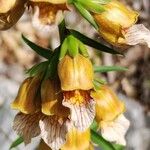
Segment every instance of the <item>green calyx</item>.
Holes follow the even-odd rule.
[[[82,56],[87,57],[89,56],[86,48],[84,44],[72,35],[68,35],[70,36],[66,37],[62,44],[60,51],[59,61],[60,60],[66,55],[70,55],[68,56],[74,57],[78,55],[79,54],[84,55]]]
[[[99,29],[99,27],[95,21],[91,13],[91,12],[94,13],[101,13],[105,11],[105,9],[104,5],[110,2],[112,0],[69,0],[69,4],[73,4],[83,17],[97,30]]]

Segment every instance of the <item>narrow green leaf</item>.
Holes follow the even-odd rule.
[[[103,150],[115,150],[115,149],[110,142],[107,141],[101,136],[96,132],[93,130],[91,130],[91,137],[92,141],[96,144]]]
[[[69,29],[71,30],[68,31],[70,31],[72,35],[73,35],[85,44],[89,46],[94,48],[103,52],[114,54],[118,54],[123,55],[123,54],[113,49],[101,44],[101,43],[98,42],[84,35],[77,31]]]
[[[18,137],[11,145],[9,149],[15,148],[16,147],[25,141],[23,139],[22,137]]]
[[[52,79],[56,77],[57,71],[57,67],[59,60],[60,51],[60,47],[59,47],[56,49],[55,50],[51,59],[49,62],[49,64],[46,72],[45,79],[50,78]]]
[[[79,3],[74,2],[74,4],[77,9],[84,18],[93,26],[94,26],[94,27],[97,31],[99,28],[99,27],[92,16],[89,11],[88,11]]]
[[[91,126],[90,125],[90,129],[95,130],[93,131],[97,131],[98,127],[98,125],[96,121],[94,120]]]
[[[58,27],[59,29],[60,42],[62,43],[64,40],[67,34],[67,28],[66,30],[65,20],[63,18],[63,20],[59,25]]]
[[[79,43],[79,52],[85,57],[89,57],[89,55],[86,47],[80,40]]]
[[[112,144],[115,149],[116,150],[125,150],[125,146],[116,144]]]
[[[94,72],[100,72],[101,73],[115,71],[127,71],[128,69],[124,67],[118,66],[94,66]]]
[[[29,74],[30,77],[35,76],[37,74],[42,73],[40,72],[45,72],[46,67],[47,69],[48,61],[44,61],[46,62],[42,62],[33,66],[33,67],[26,71],[26,74]]]
[[[23,35],[22,34],[22,38],[27,45],[31,48],[33,49],[31,50],[33,50],[38,54],[43,57],[47,59],[51,59],[50,58],[53,52],[49,49],[46,49],[39,46],[29,40]]]

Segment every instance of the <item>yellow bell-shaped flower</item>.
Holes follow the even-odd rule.
[[[112,44],[116,46],[121,46],[119,45],[125,44],[124,30],[127,29],[136,23],[138,18],[138,13],[132,10],[131,10],[124,5],[120,2],[116,0],[113,0],[111,1],[105,5],[104,4],[105,11],[99,14],[94,14],[93,16],[95,19],[98,25],[100,26],[99,31],[102,37],[107,41]]]
[[[40,110],[41,101],[40,94],[38,92],[41,82],[41,78],[40,76],[36,76],[34,77],[32,79],[32,77],[25,79],[21,86],[20,86],[17,97],[16,98],[12,104],[11,105],[12,108],[15,109],[19,110],[20,111],[25,114],[29,114],[37,112],[39,110]]]
[[[63,117],[68,116],[69,112],[69,108],[67,108],[63,106],[62,105],[63,95],[61,91],[59,82],[57,80],[53,80],[47,79],[48,80],[44,80],[41,86],[41,91],[42,107],[42,113],[46,115],[56,115],[61,116]]]
[[[70,91],[78,89],[83,90],[88,90],[93,88],[93,69],[91,61],[87,58],[79,54],[73,58],[68,55],[67,55],[62,59],[60,61],[58,65],[58,73],[61,83],[61,89],[65,91]]]
[[[20,18],[24,12],[25,10],[25,3],[28,1],[26,0],[4,0],[0,1],[0,30],[4,30],[8,29],[14,25]]]
[[[83,132],[80,132],[78,131],[74,128],[72,129],[68,132],[66,141],[65,145],[60,149],[63,150],[88,150],[90,146],[90,131],[89,129]]]
[[[125,111],[125,107],[123,102],[120,101],[113,91],[106,86],[101,86],[99,90],[95,92],[96,91],[92,91],[91,93],[91,97],[96,101],[96,120],[99,124],[100,123],[104,121],[110,121],[114,120],[117,116],[121,114]]]

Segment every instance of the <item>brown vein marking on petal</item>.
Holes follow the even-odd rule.
[[[39,126],[40,124],[41,134],[42,138],[46,144],[54,150],[59,150],[61,147],[66,141],[66,135],[71,125],[68,119],[66,118],[67,119],[61,118],[56,117],[58,116],[55,116],[51,117],[46,117],[40,120]]]
[[[33,8],[37,6],[39,9],[39,20],[40,20],[42,24],[54,24],[56,20],[56,16],[58,11],[60,10],[65,11],[63,10],[68,10],[66,4],[53,4],[45,2],[31,2],[27,5],[30,6]]]
[[[15,117],[13,125],[13,129],[17,132],[17,134],[23,137],[24,139],[25,144],[29,144],[31,141],[31,139],[39,135],[40,134],[39,121],[42,117],[42,114],[41,113],[37,113],[30,115],[26,115],[22,113],[18,113]]]
[[[75,93],[75,95],[71,92],[70,94],[73,96],[69,97],[68,92],[66,95],[66,92],[64,97],[63,104],[63,105],[69,108],[70,108],[71,114],[71,120],[73,121],[74,125],[77,129],[81,131],[85,131],[91,124],[92,123],[95,116],[95,101],[92,99],[88,99],[91,97],[88,95],[88,91],[86,91],[87,93],[85,94],[85,91],[81,91],[83,92],[80,92],[80,95],[76,95]]]
[[[138,25],[134,25],[127,30],[124,32],[126,32],[125,36],[126,40],[126,43],[130,45],[143,44],[145,44],[146,43],[150,49],[150,30],[149,30],[142,24],[136,24]]]
[[[25,2],[26,4],[27,0],[16,0],[15,4],[14,5],[8,12],[4,13],[0,13],[0,30],[5,30],[9,28],[15,24],[20,18],[24,12],[25,10]]]

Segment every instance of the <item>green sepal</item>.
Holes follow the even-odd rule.
[[[99,27],[95,21],[95,20],[88,10],[85,9],[80,3],[74,2],[74,5],[76,8],[85,19],[97,30],[99,29]]]
[[[22,137],[18,137],[11,145],[9,149],[15,148],[16,147],[25,141],[24,140]]]
[[[100,86],[105,84],[108,83],[104,80],[98,78],[94,78],[94,81],[100,84]]]
[[[100,1],[94,1],[96,0],[92,1],[94,0],[85,0],[87,1],[83,0],[78,0],[78,1],[83,7],[92,12],[97,13],[101,13],[105,11],[105,7],[104,9],[103,4],[102,6]]]
[[[100,72],[101,73],[115,71],[127,71],[128,69],[129,68],[118,66],[94,66],[94,72]]]
[[[96,91],[100,89],[100,85],[97,81],[93,80],[94,90]]]
[[[90,56],[88,54],[88,52],[84,44],[75,37],[72,35],[70,35],[66,37],[61,46],[60,51],[59,60],[60,60],[67,54],[72,57],[74,57],[78,55],[79,53],[85,57],[86,57]]]
[[[116,54],[123,55],[123,54],[115,50],[100,43],[84,35],[77,31],[71,29],[68,31],[70,31],[72,35],[82,42],[87,45],[103,52],[114,54]]]
[[[47,59],[51,59],[49,58],[51,57],[53,52],[49,49],[46,49],[37,45],[29,40],[22,34],[22,38],[27,45],[39,55]]]
[[[74,37],[71,35],[70,36],[69,35],[67,39],[68,43],[68,54],[72,57],[74,57],[78,55],[79,51],[78,49],[79,45],[78,40]]]
[[[67,54],[68,48],[68,44],[67,39],[66,37],[61,46],[60,52],[59,59],[60,60]]]
[[[86,47],[80,40],[79,42],[79,53],[80,53],[85,57],[89,57],[89,55]]]

